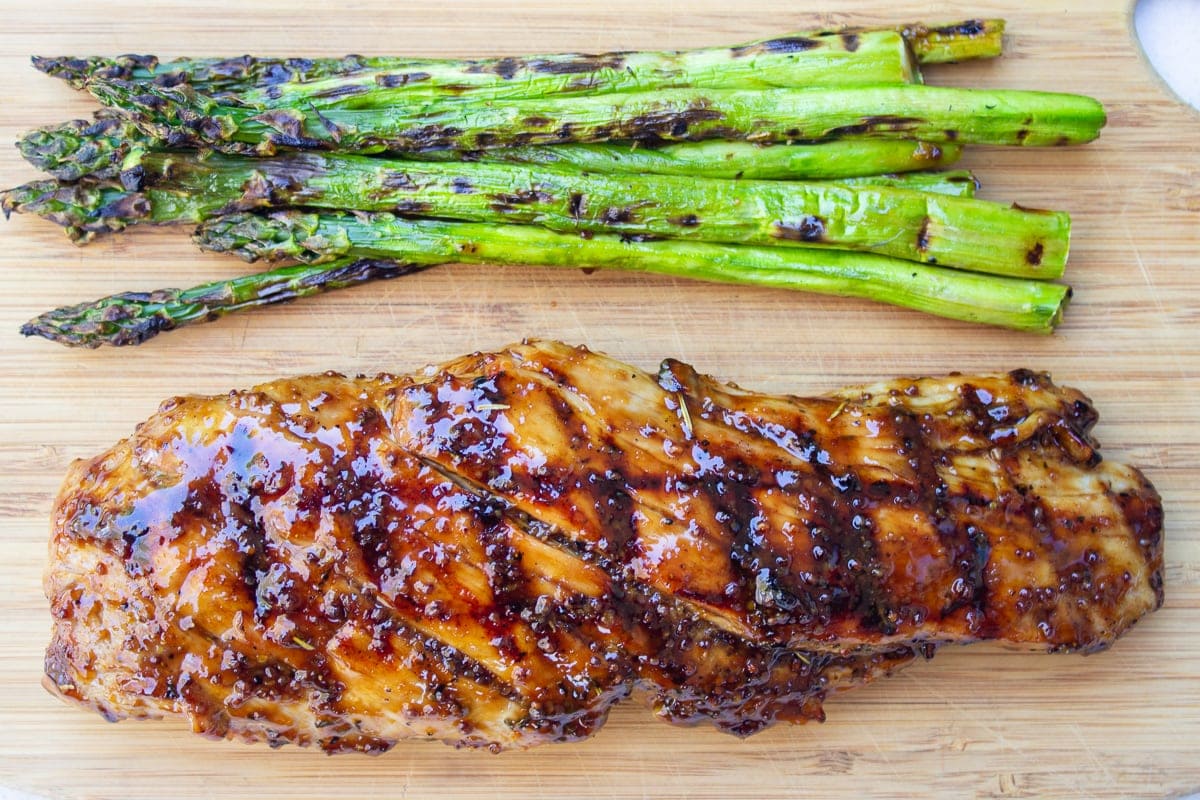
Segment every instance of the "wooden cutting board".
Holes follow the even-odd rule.
[[[18,323],[47,308],[124,290],[189,285],[246,270],[238,261],[194,253],[183,231],[142,231],[75,249],[49,224],[19,217],[0,227],[0,429],[0,568],[5,589],[0,597],[0,796],[73,798],[250,797],[704,798],[830,796],[1162,797],[1200,791],[1200,425],[1200,115],[1176,102],[1150,72],[1131,33],[1131,7],[1125,0],[995,1],[967,4],[838,2],[837,13],[811,13],[771,0],[423,2],[181,2],[6,3],[0,50],[0,140],[13,141],[24,129],[91,113],[90,101],[28,67],[29,54],[342,54],[347,52],[443,55],[679,47],[719,44],[818,26],[1002,16],[1010,21],[1004,60],[928,70],[933,83],[1077,91],[1100,97],[1111,111],[1111,123],[1097,144],[1072,150],[978,150],[968,155],[988,198],[1070,210],[1077,221],[1069,276],[1077,297],[1060,332],[1051,339],[978,328],[860,302],[629,275],[517,268],[449,267],[170,334],[136,350],[77,352],[15,336]],[[669,355],[742,385],[772,391],[814,391],[899,374],[1039,368],[1092,394],[1103,416],[1098,431],[1107,455],[1142,465],[1164,495],[1167,519],[1167,604],[1106,653],[1090,657],[1013,653],[991,646],[951,649],[892,678],[829,702],[825,725],[778,727],[743,742],[710,730],[670,728],[632,704],[617,710],[602,733],[586,743],[495,756],[412,742],[374,759],[204,741],[178,723],[108,723],[53,700],[38,685],[50,618],[40,588],[50,503],[69,462],[107,447],[173,393],[212,393],[289,373],[398,371],[531,335],[585,343],[648,369]],[[13,149],[0,148],[0,185],[35,177]]]

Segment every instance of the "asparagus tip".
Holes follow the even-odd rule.
[[[77,89],[84,89],[93,78],[131,80],[138,70],[152,70],[158,65],[158,59],[152,55],[126,54],[114,58],[102,57],[76,57],[68,56],[52,57],[32,56],[31,61],[34,68],[48,75],[64,80]]]
[[[161,85],[95,76],[87,84],[88,91],[104,105],[117,110],[146,134],[168,142],[172,147],[221,145],[229,141],[237,130],[237,124],[228,113],[214,113],[223,110],[229,113],[231,100],[225,100],[225,105],[209,96],[198,92],[189,84]]]
[[[22,325],[18,331],[25,337],[38,336],[67,346],[94,349],[102,345],[123,346],[138,345],[164,331],[173,329],[177,324],[168,316],[155,312],[152,308],[161,308],[162,298],[173,296],[178,290],[168,289],[150,293],[128,292],[89,302],[58,308],[40,315]]]
[[[86,177],[99,178],[113,178],[119,175],[129,154],[143,145],[150,143],[134,124],[116,115],[101,111],[95,120],[78,119],[57,125],[39,128],[26,134],[18,141],[17,146],[23,157],[35,167],[65,181],[75,181]]]
[[[52,180],[43,180],[25,184],[0,193],[0,206],[7,218],[12,211],[35,214],[63,227],[71,240],[81,244],[91,240],[98,233],[116,232],[122,230],[131,223],[149,217],[152,210],[149,200],[141,193],[123,191],[104,186],[87,183],[67,184]]]
[[[345,229],[336,229],[332,235],[321,233],[321,217],[315,214],[293,211],[282,211],[269,214],[234,213],[206,220],[198,226],[192,239],[202,250],[235,254],[250,263],[262,259],[270,261],[289,259],[311,264],[324,261],[344,255],[353,248]]]

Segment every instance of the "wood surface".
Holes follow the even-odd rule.
[[[0,796],[69,798],[254,797],[690,798],[877,797],[1172,797],[1200,791],[1200,413],[1200,115],[1177,102],[1149,71],[1131,32],[1131,6],[1124,0],[828,3],[838,13],[806,13],[800,5],[766,0],[425,2],[186,2],[149,4],[112,0],[102,3],[5,3],[0,50],[0,140],[10,142],[28,128],[91,113],[90,101],[28,66],[30,54],[377,54],[452,55],[715,45],[817,26],[1001,16],[1010,21],[1003,60],[927,70],[930,83],[1078,91],[1101,98],[1111,122],[1096,144],[1071,150],[974,150],[964,162],[979,172],[987,198],[1069,210],[1076,220],[1069,276],[1077,296],[1058,335],[1046,338],[967,326],[862,302],[631,275],[521,268],[448,267],[169,334],[135,350],[75,351],[16,336],[17,325],[44,309],[124,290],[189,285],[246,270],[238,261],[195,253],[183,231],[139,231],[76,249],[52,225],[22,217],[0,226],[0,576]],[[69,461],[106,448],[173,394],[218,392],[277,376],[334,369],[347,372],[399,371],[532,335],[583,343],[649,369],[669,355],[751,388],[808,392],[901,374],[1036,368],[1091,394],[1102,414],[1098,432],[1107,456],[1143,466],[1166,500],[1167,603],[1107,652],[1089,657],[1013,653],[990,645],[949,650],[886,681],[829,701],[825,725],[781,726],[743,741],[708,730],[669,727],[634,704],[617,709],[604,731],[588,742],[496,756],[413,742],[374,758],[206,741],[178,722],[110,723],[54,700],[38,686],[50,619],[41,589],[50,505]],[[35,177],[13,148],[0,148],[0,184],[12,185]]]

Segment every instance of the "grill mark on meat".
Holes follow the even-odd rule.
[[[420,609],[412,603],[397,604],[374,588],[384,586],[382,575],[386,569],[396,566],[389,551],[390,534],[376,526],[358,524],[350,535],[362,554],[360,559],[375,586],[367,586],[343,571],[343,579],[351,583],[357,593],[372,599],[376,606],[385,609],[394,625],[393,631],[409,631],[408,641],[415,642],[412,637],[420,637],[419,647],[439,657],[440,670],[447,675],[467,675],[480,685],[494,688],[499,695],[509,700],[521,698],[520,692],[483,663],[465,653],[437,633],[436,625],[426,621],[431,612],[430,607]],[[386,485],[386,479],[398,473],[381,474],[354,468],[353,463],[370,458],[369,445],[372,440],[386,434],[383,418],[374,407],[367,407],[356,417],[360,435],[351,439],[353,449],[341,455],[329,471],[340,473],[341,478],[333,483],[335,509],[364,500],[379,498],[382,503],[393,502],[398,496],[395,489]],[[404,540],[407,553],[435,550],[440,546],[410,525]],[[495,524],[498,513],[485,502],[470,507],[484,527]],[[294,431],[288,435],[296,443],[306,447],[312,446],[314,440],[297,435]],[[410,497],[408,504],[420,503],[422,497]],[[438,612],[434,609],[434,623]]]
[[[812,682],[819,671],[814,665],[826,663],[829,657],[816,653],[803,654],[768,651],[770,661],[790,660],[792,667],[770,684],[773,688],[761,695],[747,694],[744,685],[737,688],[748,703],[755,702],[763,705],[754,715],[744,711],[734,713],[715,702],[710,686],[706,700],[696,691],[688,689],[691,668],[685,662],[666,666],[670,680],[653,683],[665,706],[663,714],[680,721],[710,718],[721,728],[740,735],[748,735],[776,719],[820,718],[819,694],[815,694]],[[673,597],[644,582],[623,580],[621,565],[607,554],[588,547],[577,538],[571,538],[555,526],[523,511],[508,510],[507,514],[527,533],[564,550],[573,556],[597,565],[610,574],[614,596],[624,598],[625,608],[642,608],[639,621],[645,625],[661,625],[661,619],[688,621],[684,629],[675,629],[680,623],[667,623],[665,636],[669,645],[652,648],[653,652],[672,653],[693,638],[707,643],[704,647],[711,648],[714,641],[723,641],[725,646],[741,653],[740,646],[729,641],[729,634],[713,627],[696,616],[698,609],[682,594]],[[480,492],[493,492],[461,473],[449,470],[438,461],[425,461],[455,482]],[[788,701],[776,708],[769,702],[773,694],[784,690],[775,685],[781,681],[786,690],[784,697],[802,695],[804,701],[795,709]],[[766,657],[758,650],[748,656],[752,670],[770,672],[761,662]],[[893,654],[889,658],[906,661],[912,656],[906,648],[899,648],[904,657]],[[880,657],[873,653],[867,659]]]
[[[485,451],[487,458],[478,462],[478,469],[483,470],[476,479],[485,481],[491,490],[524,508],[527,501],[544,505],[571,495],[580,508],[594,510],[595,518],[588,511],[571,522],[575,531],[597,531],[602,536],[599,542],[587,542],[626,566],[643,554],[646,545],[629,526],[628,514],[614,514],[609,504],[615,496],[618,500],[627,489],[636,492],[663,491],[662,476],[650,475],[648,481],[622,473],[620,462],[626,458],[622,445],[600,436],[592,442],[596,463],[585,468],[587,484],[572,486],[576,475],[572,465],[544,466],[536,476],[504,473],[502,485],[498,483],[490,465],[513,460],[514,454],[506,449],[505,437],[499,435],[481,419],[471,419],[450,443],[432,443],[446,452]],[[536,385],[556,408],[557,421],[580,446],[587,447],[590,439],[580,411],[563,402],[570,396],[566,377],[554,379],[552,365],[542,364],[542,374],[523,373],[520,379],[530,382],[521,388],[528,393]],[[489,400],[505,401],[516,378],[500,371],[483,384],[490,387]],[[643,495],[637,504],[648,516],[667,519],[673,516],[671,509],[657,505]],[[448,388],[443,391],[452,395],[458,391],[456,379],[443,373],[431,383]],[[693,531],[698,543],[717,548],[721,542],[703,528]],[[428,419],[444,419],[444,414],[433,412]],[[674,585],[671,590],[687,593],[683,586]],[[636,549],[629,551],[628,544],[636,544]]]
[[[598,709],[585,707],[586,696],[566,695],[559,699],[547,689],[548,681],[536,682],[522,690],[500,677],[495,671],[455,646],[437,631],[437,611],[417,608],[411,603],[397,603],[371,589],[376,602],[387,608],[396,621],[436,643],[446,669],[462,671],[462,664],[470,665],[470,672],[487,685],[495,686],[503,697],[512,700],[532,692],[524,701],[527,708],[536,699],[536,713],[530,712],[530,723],[546,733],[553,726],[576,729],[581,735]],[[552,620],[546,621],[539,600],[528,587],[528,579],[516,562],[493,559],[483,567],[500,579],[500,591],[488,606],[474,608],[467,616],[490,624],[493,637],[513,640],[513,625],[526,626],[549,643],[549,652],[568,652],[567,644],[589,641],[580,627],[589,623],[589,615],[573,619],[564,613],[555,613]],[[469,498],[461,513],[473,515],[481,528],[481,538],[490,541],[489,549],[501,555],[514,552],[501,541],[504,502],[492,496],[475,494]],[[382,575],[397,564],[388,549],[390,537],[373,526],[357,526],[352,536],[363,552],[362,560],[377,587],[383,585]],[[404,560],[438,549],[439,543],[422,535],[415,524],[408,524]],[[393,498],[400,487],[380,486],[356,487],[345,493],[351,498],[366,497],[371,491]],[[508,653],[523,661],[516,669],[528,669],[531,660],[538,661],[541,672],[553,672],[552,666],[538,653]],[[408,507],[430,499],[422,494],[407,498]],[[363,458],[370,454],[358,451],[343,458]],[[439,582],[455,589],[447,574]],[[361,447],[371,437],[360,437],[354,442]],[[368,409],[376,424],[382,418],[372,409]],[[559,682],[559,687],[569,689],[571,684]],[[593,630],[591,640],[598,639]]]
[[[847,531],[858,528],[859,538],[830,543],[829,551],[843,550],[843,563],[852,559],[862,576],[856,576],[852,567],[851,579],[835,583],[830,609],[814,611],[822,619],[829,619],[836,611],[844,614],[856,611],[865,616],[860,620],[867,628],[876,627],[886,634],[891,632],[892,606],[885,586],[881,583],[868,515],[854,509],[858,496],[856,492],[845,498],[836,493],[825,494],[828,509],[838,519],[831,529]],[[744,535],[739,526],[742,521],[754,519],[753,504],[743,497],[740,511],[728,514],[730,521],[715,539],[703,528],[697,531],[698,541],[706,541],[718,550],[727,546],[726,541]],[[741,592],[729,598],[692,597],[685,586],[672,585],[670,589],[682,599],[700,602],[710,610],[727,606],[740,607],[755,597]],[[736,495],[736,481],[725,481],[718,493],[712,480],[707,478],[696,481],[697,496],[703,497],[716,508],[733,508],[717,495]],[[545,363],[541,363],[541,371],[555,377],[542,388],[566,391],[572,383]],[[846,481],[847,488],[860,485],[858,477],[852,473],[837,476],[832,467],[822,472],[823,484],[832,485],[834,480]],[[759,571],[738,576],[738,587],[755,586],[756,579],[764,579]],[[639,502],[642,509],[669,517],[669,510],[657,506],[643,497]],[[543,475],[537,483],[542,486],[555,484]],[[770,628],[764,632],[759,625],[750,635],[757,633],[770,636]],[[521,505],[520,497],[509,492],[505,496]],[[529,495],[536,501],[536,491],[528,491]],[[494,375],[488,384],[494,386],[496,382]],[[634,484],[635,489],[652,488]],[[809,485],[805,490],[811,493],[815,488]],[[608,465],[610,470],[616,472],[616,465]],[[824,447],[813,445],[817,449],[825,453]]]
[[[467,709],[454,697],[453,682],[454,677],[469,679],[483,687],[490,687],[500,696],[511,701],[520,700],[520,694],[486,667],[454,647],[420,624],[418,617],[391,604],[372,587],[366,586],[351,575],[344,572],[337,577],[348,583],[353,597],[367,600],[371,608],[352,615],[372,622],[377,626],[387,623],[386,631],[400,637],[422,654],[424,669],[431,670],[431,692],[439,696],[440,712],[443,716],[461,716]],[[361,477],[346,483],[353,471],[338,467],[368,455],[363,449],[369,444],[372,435],[379,436],[382,419],[375,409],[367,408],[359,418],[362,436],[352,440],[357,448],[334,459],[324,458],[331,472],[340,472],[343,476],[342,482],[333,484],[344,498],[362,497],[364,487],[350,485],[365,480]],[[250,548],[247,562],[255,555],[256,573],[253,579],[245,579],[250,597],[256,597],[258,586],[257,576],[271,571],[272,566],[282,562],[267,560],[261,525],[254,525],[257,536]],[[331,633],[298,627],[293,641],[298,641],[315,651],[327,646]],[[319,447],[329,449],[328,445],[300,435],[303,428],[290,427],[282,436],[300,448]],[[289,619],[320,620],[324,616],[309,609],[309,613],[289,615]],[[352,749],[375,749],[379,745],[368,738],[358,742]],[[348,749],[347,740],[342,737],[330,745],[335,749]],[[315,667],[309,657],[304,672],[311,674]],[[256,617],[265,617],[260,608],[256,607]],[[206,507],[220,507],[222,503],[209,503]],[[320,593],[309,593],[308,597],[318,597]]]
[[[778,452],[792,467],[811,471],[818,481],[804,483],[804,494],[821,502],[821,507],[836,519],[835,529],[857,532],[859,536],[834,542],[822,536],[824,529],[809,530],[816,546],[836,555],[847,565],[849,581],[832,580],[824,585],[833,592],[827,605],[821,606],[808,602],[802,612],[827,624],[838,613],[854,612],[862,615],[862,622],[887,634],[895,632],[889,622],[891,605],[876,554],[875,526],[871,524],[871,510],[884,505],[884,499],[870,500],[863,488],[865,479],[847,464],[836,464],[829,454],[838,450],[821,440],[816,429],[798,429],[799,422],[785,428],[812,457],[803,458],[781,443],[779,436],[767,436],[768,423],[760,418],[754,426],[734,427],[728,413],[696,416],[699,421],[711,422],[730,433],[755,436],[758,442]],[[778,583],[801,597],[810,597],[814,589],[811,579],[802,583],[791,583],[788,573],[779,574],[781,553],[768,547],[759,547],[757,556],[747,567],[760,583],[765,578]],[[714,407],[726,412],[705,388],[712,384],[685,365],[670,361],[664,363],[664,374],[669,374],[673,385],[684,387],[698,398],[712,400]],[[885,484],[884,489],[892,507],[902,507],[899,501],[905,495],[912,496],[907,506],[914,507],[920,494],[913,484],[902,482],[897,490]],[[823,577],[827,580],[837,575],[838,569],[832,568],[833,575],[826,573]],[[762,570],[767,563],[775,569]],[[832,417],[839,416],[839,409],[835,409]]]
[[[675,368],[659,379],[582,351],[544,343],[454,362],[438,374],[360,382],[329,375],[212,400],[177,400],[103,461],[78,466],[56,516],[54,545],[60,553],[93,546],[113,560],[113,588],[95,590],[105,571],[88,572],[78,596],[68,573],[47,573],[57,627],[46,665],[63,694],[91,702],[114,718],[142,708],[170,712],[173,693],[199,708],[197,723],[214,734],[319,743],[331,750],[381,750],[395,743],[397,729],[362,727],[352,720],[390,707],[341,697],[329,659],[350,653],[367,672],[385,668],[394,646],[421,662],[419,680],[439,705],[433,713],[414,709],[416,724],[471,746],[579,738],[599,727],[609,706],[638,684],[657,694],[662,716],[682,721],[704,719],[742,736],[778,719],[819,718],[824,689],[860,682],[907,662],[923,636],[990,636],[1057,647],[1101,647],[1161,599],[1161,508],[1151,486],[1130,469],[1101,467],[1087,432],[1096,416],[1084,397],[1026,373],[969,381],[893,382],[887,392],[859,390],[810,400],[746,395]],[[962,605],[992,615],[972,624],[930,618],[890,644],[871,630],[907,613],[891,596],[876,621],[859,605],[830,635],[857,654],[812,653],[804,636],[759,609],[742,617],[745,633],[728,628],[732,606],[651,565],[646,581],[629,571],[674,525],[641,539],[634,515],[679,511],[700,526],[687,540],[698,549],[672,567],[732,570],[736,598],[761,596],[779,612],[792,544],[753,541],[750,522],[761,515],[770,529],[793,519],[780,509],[811,498],[811,519],[828,521],[828,538],[800,536],[795,545],[855,546],[840,515],[817,502],[826,495],[873,518],[870,557],[881,559],[886,508],[930,513],[943,527],[915,533],[957,547],[928,585],[962,576],[977,594]],[[415,627],[436,628],[441,616],[409,609],[417,595],[402,591],[393,609],[346,547],[372,526],[361,505],[398,487],[446,486],[453,484],[487,481],[431,517],[456,526],[445,543],[463,542],[467,563],[446,573],[445,591],[462,593],[459,622],[502,636],[527,609],[549,651],[569,660],[573,687],[556,686],[551,673],[537,674],[516,699],[483,663]],[[190,630],[111,644],[138,655],[158,700],[107,691],[78,671],[88,658],[119,671],[107,649],[78,649],[68,637],[101,619],[76,604],[91,590],[112,620],[130,596],[130,623],[170,613],[175,594],[157,581],[178,581],[207,535],[219,549],[202,586],[248,612],[231,647],[280,664],[217,667],[195,637],[225,625],[232,608],[212,605]],[[181,684],[195,655],[227,681],[239,675],[263,681],[259,699],[232,714],[225,710],[226,688]],[[468,393],[461,421],[429,416],[432,405],[396,406],[407,391]],[[441,537],[387,512],[409,542],[367,549],[390,560],[437,545]],[[442,425],[441,449],[411,455],[439,469],[416,466],[391,437]],[[1024,556],[1001,548],[1009,530],[1054,576],[1045,586],[1019,576]],[[338,649],[347,624],[380,637],[380,661],[366,649],[372,636]],[[285,580],[307,563],[315,589],[299,597]],[[1027,589],[1028,622],[1004,605],[1009,589]],[[495,618],[484,595],[465,582],[485,567]],[[201,418],[230,420],[191,440],[188,425]],[[311,709],[288,693],[328,684]],[[796,420],[789,440],[766,428],[775,418]],[[536,468],[538,436],[546,436],[547,471]],[[1020,626],[1035,622],[1050,626],[1040,643]],[[550,552],[569,553],[582,567],[555,566]],[[518,553],[540,553],[541,569],[527,571]],[[749,569],[765,563],[773,569],[758,588]],[[317,539],[318,519],[333,527],[334,540]],[[498,434],[502,419],[527,441]],[[252,588],[244,575],[249,559],[258,559]],[[1088,549],[1086,538],[1103,536],[1105,551]],[[1087,617],[1073,611],[1075,599],[1092,603]],[[738,421],[733,413],[755,413],[758,426]],[[300,515],[268,524],[265,512]],[[955,466],[952,487],[938,476]],[[524,469],[513,484],[504,467]],[[809,651],[775,649],[778,640]],[[565,513],[581,502],[583,517]],[[291,620],[293,630],[267,627]],[[1061,477],[1046,485],[1047,468]]]
[[[696,617],[697,611],[684,597],[665,596],[645,582],[623,580],[621,565],[604,552],[586,547],[551,524],[510,506],[503,511],[506,520],[521,532],[553,546],[586,563],[593,564],[610,573],[612,595],[622,601],[612,608],[625,631],[619,639],[626,642],[631,628],[639,624],[652,629],[660,640],[633,656],[642,663],[636,681],[631,668],[616,684],[614,702],[629,691],[631,681],[654,689],[664,704],[663,715],[681,722],[708,719],[722,729],[740,735],[748,735],[778,719],[800,720],[823,717],[820,707],[820,668],[829,663],[832,657],[816,653],[802,654],[755,650]],[[758,692],[748,691],[744,683],[735,681],[727,690],[735,693],[753,710],[725,708],[711,685],[703,691],[687,688],[696,681],[694,667],[681,656],[691,642],[703,642],[703,648],[721,647],[730,651],[728,658],[741,658],[763,683]],[[488,487],[421,455],[424,464],[458,485],[483,496],[485,501],[507,506],[509,502]],[[893,668],[911,658],[911,653],[904,647],[861,657],[867,661],[886,659]],[[777,663],[781,658],[790,661],[791,669],[764,666],[765,662]],[[678,661],[663,661],[663,655],[677,654]],[[797,695],[803,700],[795,708]]]
[[[506,505],[505,516],[518,530],[604,572],[612,584],[614,592],[622,597],[635,598],[656,594],[659,598],[655,605],[668,610],[671,615],[681,618],[689,618],[704,614],[703,610],[684,595],[661,595],[656,587],[644,581],[626,579],[627,556],[623,547],[617,547],[615,554],[612,547],[601,547],[588,541],[577,530],[574,536],[556,524],[541,518],[528,504],[496,493],[493,489],[460,472],[453,471],[440,462],[422,455],[417,457],[432,469],[466,490],[490,497]]]

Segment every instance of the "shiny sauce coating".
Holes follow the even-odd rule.
[[[1085,397],[1033,373],[898,381],[817,398],[759,395],[716,382],[670,360],[656,377],[581,348],[535,341],[411,375],[350,379],[333,373],[277,382],[215,398],[177,398],[111,451],[74,466],[57,504],[47,589],[57,626],[46,659],[52,689],[114,718],[184,714],[205,734],[378,752],[405,738],[430,738],[493,749],[583,738],[598,730],[612,704],[636,691],[665,719],[750,734],[778,720],[821,719],[823,697],[887,673],[943,643],[991,639],[1043,649],[1101,649],[1161,600],[1161,506],[1151,486],[1131,468],[1100,461],[1089,432],[1097,417]]]

